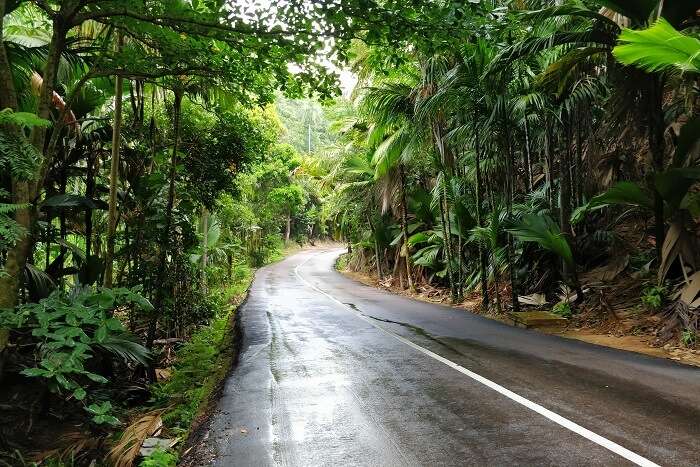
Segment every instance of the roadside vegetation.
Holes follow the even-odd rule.
[[[189,429],[233,361],[232,314],[251,282],[254,269],[280,258],[289,245],[304,245],[328,230],[321,218],[322,185],[313,162],[290,143],[298,101],[291,100],[313,90],[320,97],[335,90],[334,80],[314,63],[315,51],[325,45],[313,37],[290,42],[248,16],[245,28],[237,22],[247,11],[225,8],[218,2],[0,1],[0,347],[0,465],[135,465],[170,465],[186,442]],[[296,11],[279,12],[279,18],[303,34],[307,27]],[[152,438],[154,454],[144,460],[145,439]],[[293,61],[301,71],[292,74],[286,65]]]
[[[432,294],[495,315],[538,307],[575,320],[603,323],[653,335],[657,344],[698,345],[700,269],[697,220],[700,216],[698,86],[700,73],[697,5],[693,2],[621,1],[386,1],[290,2],[271,9],[217,0],[0,0],[0,418],[0,465],[173,465],[232,354],[231,314],[250,283],[254,269],[280,258],[287,247],[330,238],[350,245],[347,267],[374,274],[381,285]],[[341,96],[336,70],[351,69],[358,83]]]
[[[352,64],[360,80],[353,99],[355,113],[335,125],[343,137],[336,147],[332,178],[338,188],[325,209],[333,209],[354,252],[347,260],[350,269],[372,274],[379,285],[453,303],[498,316],[526,310],[546,310],[570,319],[576,328],[591,327],[618,335],[645,335],[653,345],[694,347],[700,327],[698,316],[700,277],[698,258],[698,142],[700,134],[698,115],[698,7],[686,2],[529,1],[525,2],[483,2],[455,5],[451,13],[469,32],[441,38],[421,36],[399,47],[357,46]]]

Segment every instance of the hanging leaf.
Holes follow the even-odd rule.
[[[70,194],[60,194],[48,198],[41,203],[41,207],[62,208],[83,207],[89,209],[97,209],[97,206],[94,201],[82,195]]]
[[[691,153],[697,147],[700,140],[700,116],[696,115],[683,125],[679,133],[676,149],[674,155],[674,165],[678,167],[682,166],[686,161],[689,153]]]
[[[660,173],[655,176],[655,185],[660,195],[669,206],[675,210],[679,208],[690,187],[700,179],[700,168],[672,168]]]
[[[686,230],[682,224],[678,222],[673,222],[666,233],[662,248],[660,265],[658,271],[658,279],[661,283],[665,278],[674,262],[681,257],[686,265],[689,265],[695,269],[697,268],[696,257],[697,242],[690,233]]]
[[[619,35],[619,44],[613,50],[613,55],[623,64],[635,66],[647,72],[656,72],[672,70],[696,74],[700,73],[700,40],[677,31],[667,20],[661,18],[650,28],[643,30],[626,29]]]
[[[574,259],[568,242],[561,232],[559,227],[549,216],[545,215],[540,216],[532,214],[526,214],[523,218],[522,223],[509,231],[520,240],[524,242],[534,242],[546,249],[557,254],[570,266],[574,266]]]

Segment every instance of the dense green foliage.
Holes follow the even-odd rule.
[[[571,316],[586,299],[586,307],[605,307],[597,295],[602,286],[622,271],[603,272],[628,256],[648,258],[632,272],[650,283],[648,290],[660,290],[665,280],[682,291],[679,300],[665,307],[659,293],[639,293],[639,302],[664,317],[659,342],[698,331],[697,291],[692,274],[698,271],[697,205],[698,157],[698,92],[696,63],[699,51],[697,6],[689,3],[544,1],[447,3],[443,6],[440,32],[399,38],[398,44],[355,45],[352,64],[361,81],[355,92],[355,116],[330,125],[340,131],[330,178],[338,189],[324,206],[340,232],[355,246],[350,266],[371,270],[403,288],[418,288],[427,283],[448,288],[453,302],[461,301],[465,293],[480,294],[483,310],[519,311],[522,305],[549,305],[555,312]],[[639,243],[625,245],[621,235],[630,229],[641,229]],[[647,274],[650,268],[658,271],[656,281]]]
[[[60,428],[71,424],[96,435],[81,463],[133,431],[124,425],[146,406],[156,410],[148,420],[164,420],[170,433],[185,434],[206,394],[228,321],[231,298],[243,291],[254,269],[280,257],[285,244],[330,238],[351,244],[350,266],[374,270],[381,279],[405,288],[444,287],[456,303],[469,294],[480,295],[483,310],[517,311],[536,294],[555,312],[570,318],[596,291],[619,257],[647,287],[639,301],[663,318],[659,340],[679,339],[690,346],[697,342],[700,271],[697,221],[699,217],[698,11],[693,2],[541,0],[512,1],[384,1],[284,2],[271,8],[217,0],[0,0],[0,397],[27,397],[7,414],[30,432],[34,420],[20,408],[40,406],[39,415],[64,414]],[[13,421],[0,431],[0,455],[23,447]],[[337,69],[351,69],[359,82],[349,98],[340,98]],[[144,459],[144,465],[171,465],[175,458],[165,451]]]

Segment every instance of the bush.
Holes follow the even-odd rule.
[[[568,319],[573,316],[573,312],[569,302],[564,301],[556,304],[552,309],[552,313],[556,314],[560,316]]]
[[[228,316],[223,316],[216,319],[208,326],[201,329],[193,335],[190,341],[185,344],[177,351],[176,362],[173,374],[169,380],[154,387],[153,391],[157,402],[161,405],[176,403],[173,409],[165,413],[163,417],[164,423],[181,432],[186,432],[195,416],[199,405],[205,394],[205,385],[216,364],[219,353],[219,346],[227,330]]]
[[[254,267],[259,267],[272,261],[279,258],[284,248],[284,242],[280,236],[275,234],[269,234],[262,239],[258,248],[254,249],[250,254],[251,265]]]
[[[139,467],[176,467],[178,458],[177,454],[171,451],[155,450],[154,452],[144,459],[143,459],[139,465]]]
[[[690,329],[684,329],[681,335],[681,341],[684,346],[688,348],[692,348],[696,346],[698,338],[697,333]]]
[[[57,291],[38,303],[23,304],[12,310],[0,311],[0,327],[8,328],[22,338],[31,335],[30,342],[34,347],[34,366],[27,367],[21,373],[26,376],[40,379],[46,383],[50,391],[82,402],[96,424],[118,424],[117,420],[111,414],[111,404],[107,401],[86,405],[88,386],[94,383],[105,384],[108,380],[101,375],[87,369],[90,361],[99,354],[128,363],[146,365],[150,356],[148,350],[135,341],[135,337],[128,333],[119,319],[112,316],[116,309],[135,308],[151,311],[153,306],[134,290],[123,288],[94,290],[85,287],[74,289],[70,294]]]
[[[656,311],[660,310],[665,298],[666,292],[665,287],[661,286],[652,286],[644,289],[641,299],[642,303],[648,310],[652,311]]]
[[[349,259],[350,255],[346,254],[342,254],[338,259],[335,266],[337,270],[343,271],[347,268],[349,261]]]

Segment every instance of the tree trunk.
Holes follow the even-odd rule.
[[[452,268],[453,263],[452,258],[451,237],[448,226],[449,224],[449,215],[447,202],[446,189],[445,184],[447,175],[443,172],[443,184],[440,190],[440,212],[442,223],[443,245],[445,251],[446,265],[448,280],[450,286],[451,300],[454,304],[457,301],[455,284],[454,279],[454,274]]]
[[[123,78],[117,75],[115,86],[114,115],[110,172],[110,185],[108,219],[107,248],[105,259],[105,266],[103,282],[103,286],[111,289],[113,281],[113,261],[117,223],[117,193],[118,185],[122,119],[122,108]],[[120,31],[117,38],[116,50],[118,54],[121,51],[123,43],[123,36]]]
[[[554,210],[555,203],[554,202],[554,190],[553,167],[552,129],[549,119],[545,116],[545,151],[546,171],[545,173],[548,186],[548,200],[550,211]]]
[[[371,229],[374,241],[375,259],[378,278],[380,281],[383,280],[383,276],[382,265],[380,259],[380,250],[375,228],[371,218],[371,214],[367,214],[367,218]]]
[[[285,243],[288,243],[290,239],[291,233],[291,214],[288,213],[286,218],[285,237]]]
[[[476,211],[477,223],[479,227],[483,227],[483,219],[482,206],[483,202],[482,195],[481,153],[480,136],[479,128],[477,122],[476,114],[474,118],[475,148],[476,184]],[[480,277],[482,300],[482,307],[487,311],[489,307],[488,279],[486,251],[483,246],[479,243],[479,257]]]
[[[408,286],[410,290],[414,290],[413,282],[410,267],[410,249],[408,243],[407,211],[406,192],[406,186],[405,173],[403,164],[399,164],[401,191],[401,224],[403,235],[403,242],[405,250],[405,262]]]
[[[507,217],[512,220],[513,189],[514,191],[514,160],[509,125],[508,121],[504,122],[506,139],[507,161],[507,179],[506,183],[507,189],[506,201],[507,205]],[[508,233],[506,250],[511,286],[512,310],[516,313],[520,311],[518,296],[518,291],[514,259],[514,255],[513,238],[512,234]]]
[[[201,281],[202,289],[206,292],[207,288],[206,271],[208,264],[208,252],[209,216],[209,212],[206,208],[202,208],[202,231],[203,235],[202,248],[202,256],[201,260],[202,268],[201,274],[202,273]]]
[[[663,78],[654,75],[649,76],[650,83],[649,100],[650,105],[649,112],[649,118],[648,139],[653,161],[654,173],[651,178],[650,184],[654,194],[654,227],[657,258],[660,263],[662,256],[662,249],[665,237],[664,202],[654,183],[654,175],[664,170],[664,155],[665,147],[664,137],[665,127],[663,109]]]
[[[26,262],[32,246],[34,220],[36,216],[35,207],[17,210],[15,214],[15,221],[27,233],[7,253],[5,262],[4,273],[0,278],[0,308],[11,308],[16,305]],[[36,114],[41,118],[49,119],[52,99],[59,62],[64,48],[67,31],[64,18],[58,13],[53,21],[52,37],[48,47],[47,58]],[[33,181],[12,180],[12,199],[14,204],[32,204],[43,184],[43,176],[51,161],[44,157],[41,168]],[[16,109],[17,99],[4,44],[0,52],[0,99],[4,106]],[[38,126],[32,129],[30,140],[39,153],[43,153],[46,129]],[[4,348],[5,339],[0,330],[0,353]],[[4,12],[7,0],[1,0],[0,6]]]
[[[564,122],[565,144],[566,146],[562,152],[560,164],[560,192],[559,207],[560,227],[563,234],[567,241],[571,242],[571,231],[570,218],[572,209],[571,204],[571,180],[570,176],[571,154],[571,120],[570,116],[566,116]],[[562,270],[565,281],[569,281],[571,276],[571,272],[567,263],[562,260]]]
[[[24,264],[24,258],[17,256],[27,249],[18,244],[9,250],[5,259],[5,264],[0,277],[0,308],[13,308],[17,303],[17,295],[20,283],[20,273]],[[17,97],[10,66],[3,40],[4,19],[7,0],[0,0],[0,110],[7,108],[17,111]],[[0,381],[2,381],[5,357],[4,351],[9,341],[9,329],[0,328]],[[16,190],[26,191],[29,185],[25,182],[20,183],[13,180],[13,199],[17,199],[19,194]],[[28,214],[28,210],[24,209],[15,212],[15,220],[22,225],[28,225],[30,221],[23,218]],[[20,131],[16,128],[8,126],[0,127],[0,131]],[[28,241],[28,238],[23,238],[20,242]]]
[[[167,254],[170,248],[171,229],[175,197],[175,187],[177,170],[177,155],[180,130],[180,118],[182,98],[183,95],[181,90],[174,91],[174,103],[173,110],[174,114],[173,133],[173,147],[171,157],[169,175],[169,186],[165,217],[165,224],[161,238],[161,250],[159,255],[157,279],[155,283],[156,289],[154,305],[153,317],[150,322],[146,342],[146,346],[151,349],[155,338],[159,315],[162,311],[162,306],[164,298],[164,280],[166,272],[166,266]],[[149,377],[154,381],[154,368],[152,364]]]
[[[525,151],[526,159],[525,163],[528,185],[528,190],[531,191],[533,190],[532,161],[531,156],[530,142],[529,133],[529,126],[527,122],[527,114],[524,120],[525,146]]]
[[[576,128],[576,151],[574,169],[575,174],[573,181],[576,187],[576,206],[583,204],[584,199],[583,168],[582,164],[583,158],[581,119],[582,113],[579,108],[577,111]]]
[[[64,285],[64,275],[65,261],[68,251],[66,247],[67,233],[66,209],[59,209],[59,236],[60,240],[59,255],[57,259],[57,266],[56,270],[58,275],[57,279],[62,289]],[[66,172],[65,161],[62,161],[60,168],[60,178],[59,195],[66,195],[67,183],[67,176]]]
[[[95,193],[95,156],[91,153],[87,157],[86,180],[86,187],[85,192],[88,199],[93,200]],[[86,262],[89,263],[92,252],[92,241],[93,219],[93,210],[89,208],[85,210],[85,250]]]

